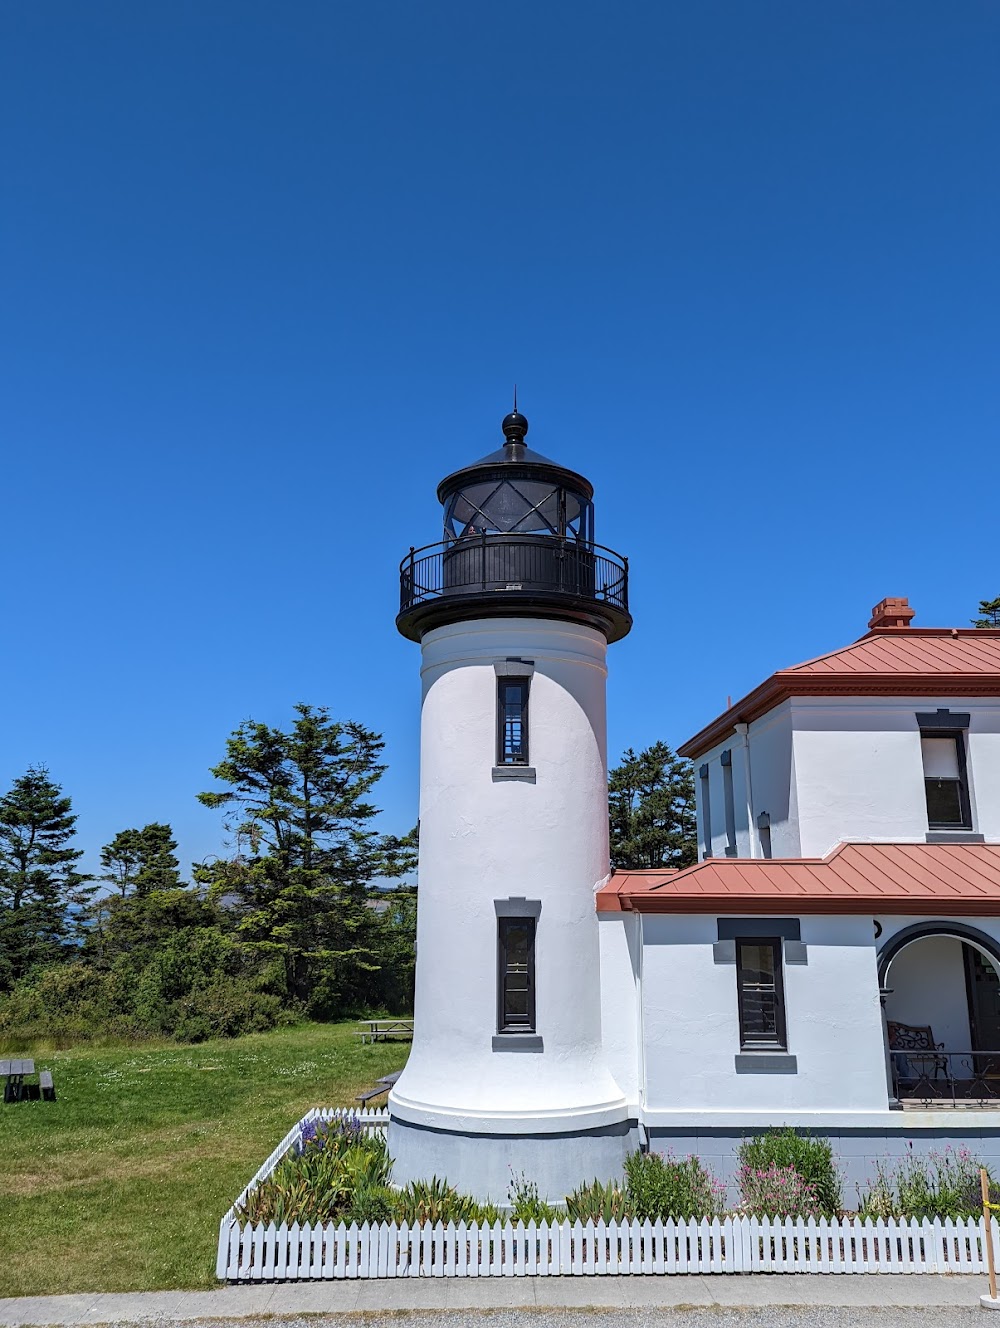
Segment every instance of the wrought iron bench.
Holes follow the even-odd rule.
[[[907,1094],[919,1096],[916,1089],[925,1084],[929,1090],[928,1096],[936,1095],[933,1081],[948,1077],[948,1056],[940,1054],[944,1051],[944,1043],[935,1041],[931,1027],[910,1025],[896,1021],[887,1021],[888,1044],[893,1067],[893,1073],[898,1086],[905,1086]]]

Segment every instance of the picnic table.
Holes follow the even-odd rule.
[[[18,1060],[0,1060],[0,1080],[3,1080],[3,1101],[7,1103],[18,1102],[36,1096],[44,1100],[54,1100],[55,1096],[51,1071],[43,1070],[38,1073],[38,1085],[25,1084],[26,1079],[35,1075],[35,1065],[33,1059],[20,1059]]]
[[[394,1039],[412,1040],[413,1034],[413,1019],[364,1019],[357,1021],[363,1026],[356,1032],[361,1038],[362,1044]]]

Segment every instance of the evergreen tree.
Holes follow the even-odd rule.
[[[179,888],[182,884],[178,873],[179,861],[174,855],[177,847],[169,824],[151,823],[140,829],[128,829],[118,832],[113,840],[102,848],[100,862],[104,871],[99,879],[114,886],[123,899],[130,893],[145,895],[155,890]]]
[[[978,607],[979,617],[971,620],[972,626],[982,629],[1000,627],[1000,596],[991,600],[981,600]]]
[[[363,1002],[373,976],[380,968],[378,918],[368,904],[368,882],[403,870],[405,842],[378,835],[370,826],[378,810],[366,797],[383,772],[381,737],[357,723],[333,721],[326,708],[299,704],[290,732],[247,720],[228,738],[226,758],[210,772],[229,788],[197,795],[204,805],[223,809],[236,851],[231,859],[195,868],[195,880],[210,886],[245,943],[283,959],[288,993],[318,1015],[329,1015]]]
[[[66,957],[71,942],[78,933],[81,911],[95,888],[87,885],[89,878],[76,869],[82,851],[71,846],[76,820],[69,799],[51,779],[45,766],[31,767],[0,801],[0,984],[8,986],[34,966]]]
[[[659,741],[637,755],[631,747],[624,753],[621,764],[609,772],[609,810],[612,865],[619,869],[638,868],[685,867],[697,861],[696,821],[693,772],[690,762],[676,756],[667,744]]]
[[[135,886],[135,879],[139,870],[139,831],[132,828],[118,832],[110,843],[102,847],[100,855],[100,865],[103,870],[99,880],[113,886],[123,900]]]

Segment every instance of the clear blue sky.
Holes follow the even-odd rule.
[[[0,29],[0,188],[4,638],[0,784],[43,761],[73,798],[90,867],[115,830],[156,819],[175,825],[185,865],[221,848],[220,816],[194,802],[231,729],[246,716],[283,724],[300,698],[383,731],[391,770],[379,788],[386,829],[408,830],[417,807],[418,648],[395,634],[396,564],[407,547],[438,538],[437,479],[496,446],[515,380],[536,448],[585,472],[597,487],[597,538],[632,558],[635,631],[611,652],[610,749],[682,740],[773,669],[855,639],[883,594],[908,594],[923,625],[966,624],[979,598],[1000,594],[996,516],[1000,278],[1000,8],[991,0],[769,0],[647,4],[154,0],[8,0]]]

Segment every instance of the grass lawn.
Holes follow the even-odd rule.
[[[34,1054],[37,1067],[53,1070],[58,1101],[0,1105],[0,1295],[212,1287],[219,1221],[238,1193],[295,1121],[313,1106],[352,1105],[355,1094],[405,1063],[409,1044],[389,1043],[361,1046],[354,1022],[331,1025],[309,1024],[270,1033],[191,1046],[143,1044],[117,1049],[87,1047]]]

